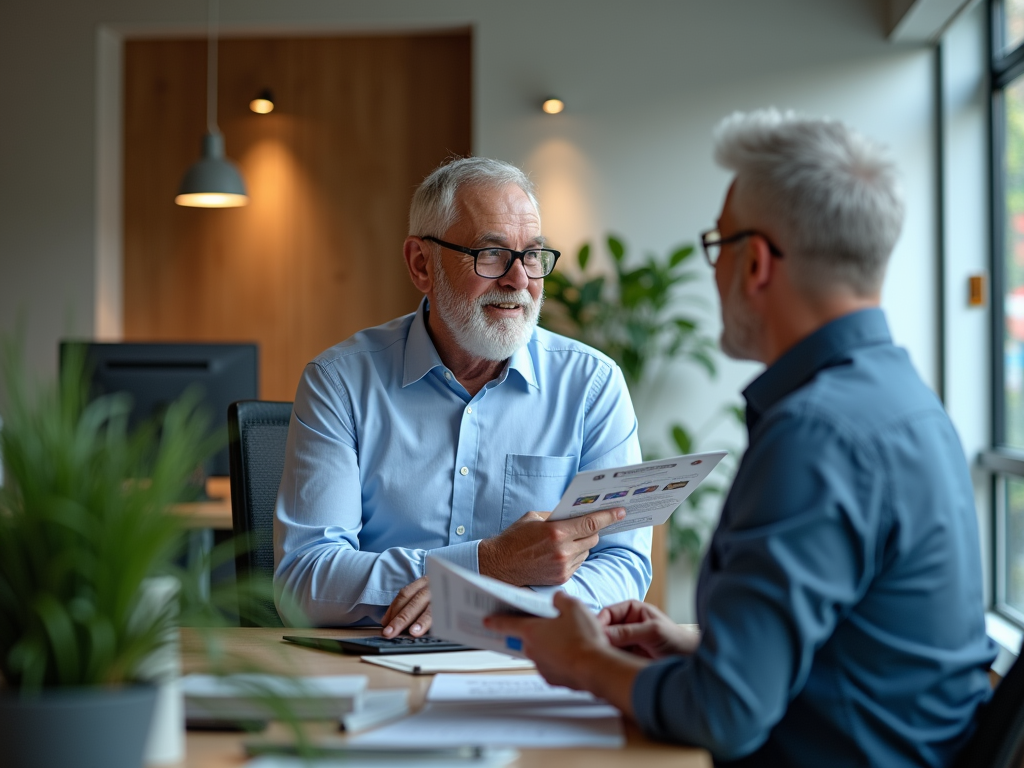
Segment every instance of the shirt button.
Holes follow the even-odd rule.
[[[461,525],[457,527],[456,532],[460,536],[464,534],[465,532],[465,527]]]
[[[460,470],[461,475],[466,476],[469,472],[468,468],[464,466]]]
[[[452,377],[452,375],[449,371],[445,371],[444,376],[446,380],[450,381]]]
[[[473,410],[471,406],[469,407],[467,407],[466,412],[468,414],[472,414]]]

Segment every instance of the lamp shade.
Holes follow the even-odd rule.
[[[207,133],[202,140],[202,158],[188,169],[179,188],[175,201],[179,205],[193,207],[235,207],[247,205],[248,199],[244,183],[236,166],[225,158],[223,134]]]

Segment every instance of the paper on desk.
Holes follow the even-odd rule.
[[[410,751],[404,754],[389,753],[383,750],[380,755],[371,753],[345,755],[343,762],[339,763],[339,756],[308,760],[294,756],[264,755],[251,760],[246,763],[247,768],[337,768],[341,764],[348,768],[455,768],[464,766],[468,768],[504,768],[516,760],[518,753],[512,749],[492,749],[488,748],[473,756],[467,757],[454,757],[450,754]]]
[[[360,708],[355,711],[344,714],[340,717],[341,728],[348,733],[352,733],[373,728],[408,714],[409,710],[408,701],[408,689],[381,689],[379,690],[366,690],[363,695]]]
[[[482,706],[463,703],[454,704],[428,702],[418,713],[360,736],[354,737],[353,742],[362,745],[416,746],[423,748],[449,747],[470,744],[484,744],[496,747],[561,748],[571,747],[620,748],[625,744],[620,714],[613,706],[595,703],[571,704],[515,704]]]
[[[463,651],[401,655],[390,656],[386,655],[362,656],[361,661],[412,674],[432,674],[442,672],[481,672],[507,670],[533,669],[535,665],[531,661],[492,651]]]
[[[552,594],[544,595],[477,574],[436,557],[427,555],[426,572],[430,583],[432,624],[431,634],[477,648],[522,656],[520,638],[504,636],[487,629],[483,624],[483,618],[496,613],[527,614],[550,618],[559,615],[552,603]]]
[[[549,685],[540,674],[521,675],[438,674],[432,682],[426,697],[427,702],[481,704],[485,703],[516,704],[560,704],[603,703],[590,693],[559,686]]]
[[[600,536],[664,523],[681,503],[689,496],[727,454],[724,450],[703,453],[680,456],[621,467],[581,472],[576,475],[547,520],[552,521],[575,517],[601,510],[621,507],[626,510],[626,518],[603,529]]]
[[[436,748],[478,744],[513,747],[592,747],[617,748],[624,744],[620,713],[591,694],[548,684],[538,675],[482,675],[440,674],[435,677],[427,694],[427,703],[419,713],[354,739],[354,744]]]

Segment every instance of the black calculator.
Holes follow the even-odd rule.
[[[401,654],[474,650],[468,646],[427,635],[418,637],[400,635],[390,638],[378,636],[343,638],[293,636],[285,635],[282,639],[299,645],[339,653],[346,653],[362,655],[389,654]]]

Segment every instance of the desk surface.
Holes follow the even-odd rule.
[[[263,669],[302,675],[359,674],[368,676],[370,688],[404,688],[410,690],[410,702],[413,709],[419,709],[433,676],[413,676],[360,662],[358,657],[336,654],[297,646],[280,640],[285,630],[273,629],[233,628],[216,632],[226,651],[261,665]],[[521,750],[515,768],[618,768],[628,762],[630,768],[711,768],[710,756],[702,750],[665,745],[647,740],[632,723],[626,722],[627,745],[623,750],[573,749]],[[234,733],[188,732],[186,768],[224,768],[243,764],[242,736]],[[182,659],[185,672],[203,671],[206,663],[198,630],[182,629]],[[376,634],[375,630],[286,630],[292,634],[362,636]]]

